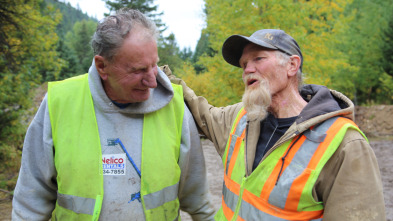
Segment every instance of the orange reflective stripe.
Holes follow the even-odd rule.
[[[222,197],[222,207],[223,213],[227,220],[231,220],[234,215],[234,213],[226,204],[224,200],[224,197]]]
[[[281,157],[282,158],[286,155],[284,163],[284,165],[282,165],[282,161],[278,161],[276,165],[266,182],[261,192],[261,198],[267,201],[275,185],[280,172],[284,171],[290,163],[293,158],[305,140],[307,138],[303,136],[302,135],[298,141],[297,137],[293,138],[291,142],[288,146],[286,150]],[[290,150],[289,153],[287,153],[290,148],[291,148],[291,152]]]
[[[348,119],[340,117],[334,122],[326,132],[327,135],[324,140],[318,147],[310,161],[306,169],[310,171],[315,170],[318,164],[328,148],[330,144],[333,140],[339,131],[345,124],[349,123],[354,124]],[[288,194],[287,201],[285,205],[285,209],[293,210],[297,210],[300,200],[302,193],[302,191],[306,184],[311,174],[307,172],[306,173],[302,173],[302,175],[296,178],[293,182]]]
[[[231,177],[232,172],[234,167],[236,163],[236,159],[237,159],[240,148],[242,143],[245,136],[245,130],[244,130],[241,136],[237,138],[235,145],[234,150],[232,154],[231,160],[229,164],[228,176]]]
[[[224,184],[225,186],[228,190],[229,191],[238,196],[239,196],[240,192],[240,184],[237,183],[230,179],[230,177],[225,174],[224,177]],[[234,215],[234,211],[226,204],[223,194],[222,199],[222,206],[223,212],[227,220],[231,220]]]
[[[229,147],[232,140],[232,132],[229,137],[226,149],[227,149],[225,157],[224,170],[224,174],[227,168],[225,167],[227,167],[227,163],[226,163],[228,159],[228,155],[230,151],[229,152]]]
[[[267,201],[263,200],[257,196],[245,189],[242,196],[242,201],[239,216],[243,217],[243,219],[251,220],[255,220],[256,217],[258,217],[262,220],[270,220],[274,217],[279,218],[276,220],[306,220],[322,218],[323,210],[315,211],[286,211],[268,203]],[[226,195],[227,199],[223,197],[222,204],[222,211],[224,215],[227,220],[231,220],[233,218],[235,207],[234,203],[238,200],[233,198],[239,196],[227,188]],[[240,188],[236,188],[236,184],[232,186],[237,190]],[[225,200],[227,200],[230,204],[229,206]]]
[[[225,203],[223,199],[222,204],[223,213],[224,215],[227,220],[232,220],[234,215],[234,211],[232,211]],[[236,220],[240,221],[244,221],[244,219],[242,219],[242,218],[238,216]]]
[[[229,148],[232,138],[232,132],[229,137],[226,149],[227,151],[226,150],[226,155],[223,157],[225,157],[225,161],[222,162],[226,162],[224,164],[224,172],[226,175],[225,171],[227,170],[226,166],[227,168],[227,163],[226,163],[228,159],[228,155],[230,151],[229,152]]]
[[[298,207],[301,195],[304,187],[311,174],[311,170],[309,173],[304,173],[304,171],[301,175],[294,179],[288,194],[287,199],[285,206],[285,209],[288,210],[292,210],[296,211]]]
[[[235,121],[234,125],[230,134],[229,137],[226,148],[227,150],[225,157],[225,162],[227,162],[228,158],[229,151],[229,147],[232,141],[232,136],[236,131],[236,129],[239,124],[239,122],[241,119],[246,113],[246,111],[242,108]],[[228,170],[227,169],[227,164],[225,163],[224,166],[224,171]]]
[[[245,219],[242,219],[239,215],[236,220],[239,221],[245,221]]]
[[[335,137],[339,130],[347,123],[351,123],[352,122],[348,119],[344,118],[338,118],[333,124],[327,131],[327,135],[324,141],[324,142],[319,145],[318,150],[314,155],[309,164],[307,167],[311,169],[315,169],[319,162],[322,157],[332,141]]]
[[[230,179],[230,177],[225,175],[224,178],[225,185],[229,190],[237,195],[241,194],[240,193],[240,184],[239,184],[234,181]]]
[[[256,208],[261,211],[276,217],[280,217],[281,219],[292,220],[309,220],[311,216],[312,217],[316,217],[321,218],[323,217],[323,210],[315,211],[290,211],[279,208],[273,205],[269,204],[267,200],[262,199],[245,189],[243,193],[243,200]]]
[[[327,135],[324,142],[320,144],[319,148],[318,146],[318,151],[315,153],[308,166],[308,168],[313,169],[315,169],[320,161],[325,152],[328,148],[330,144],[335,137],[336,135],[339,131],[345,124],[349,123],[352,125],[357,126],[352,122],[354,121],[348,120],[350,119],[339,117],[327,131]]]

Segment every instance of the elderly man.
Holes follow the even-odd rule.
[[[181,86],[172,85],[164,73],[157,67],[158,58],[156,41],[158,34],[155,24],[138,11],[123,9],[99,23],[92,40],[95,57],[89,73],[62,81],[49,83],[48,92],[27,132],[22,155],[22,164],[14,195],[12,216],[14,220],[106,220],[175,220],[179,218],[179,209],[188,212],[194,220],[212,220],[214,212],[210,202],[203,155],[197,130],[191,114],[184,103]]]
[[[354,104],[342,94],[322,86],[312,85],[302,86],[302,74],[303,58],[302,53],[296,41],[282,30],[263,29],[257,31],[250,36],[233,35],[224,42],[222,52],[224,59],[230,64],[242,69],[245,92],[241,103],[219,108],[213,107],[202,97],[197,97],[191,89],[187,88],[184,82],[171,76],[173,82],[181,83],[185,91],[185,99],[200,129],[214,144],[224,163],[224,178],[222,208],[217,213],[216,220],[318,220],[330,221],[345,220],[385,220],[384,199],[379,168],[373,151],[364,135],[354,123]]]

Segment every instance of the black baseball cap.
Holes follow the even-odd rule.
[[[301,58],[301,62],[300,69],[302,69],[303,57],[299,46],[295,40],[289,35],[282,30],[274,29],[262,29],[253,33],[250,37],[239,35],[233,35],[226,39],[223,45],[222,50],[222,54],[226,62],[230,64],[235,66],[240,67],[239,61],[242,55],[244,47],[248,44],[251,43],[258,45],[262,47],[281,51],[289,55],[297,55]]]

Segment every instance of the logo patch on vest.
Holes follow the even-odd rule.
[[[103,169],[103,175],[125,175],[126,173],[126,155],[125,153],[123,154],[104,154],[102,155]]]

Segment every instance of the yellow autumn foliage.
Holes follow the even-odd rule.
[[[343,9],[352,1],[340,0],[316,0],[312,1],[300,0],[296,1],[290,0],[230,0],[226,1],[216,0],[205,0],[207,14],[206,19],[207,26],[204,31],[209,34],[209,43],[213,50],[217,52],[213,57],[205,56],[201,57],[199,62],[207,68],[206,72],[196,76],[189,71],[185,80],[188,85],[205,97],[214,105],[223,106],[240,101],[244,88],[241,78],[242,70],[226,63],[222,58],[221,49],[223,43],[230,35],[239,34],[248,36],[260,29],[282,29],[296,39],[302,50],[304,58],[304,64],[303,71],[306,77],[305,83],[319,84],[329,86],[333,85],[331,77],[337,71],[344,71],[352,69],[346,56],[339,52],[335,46],[336,42],[336,36],[342,33],[346,27],[342,22],[350,17],[342,17]]]

